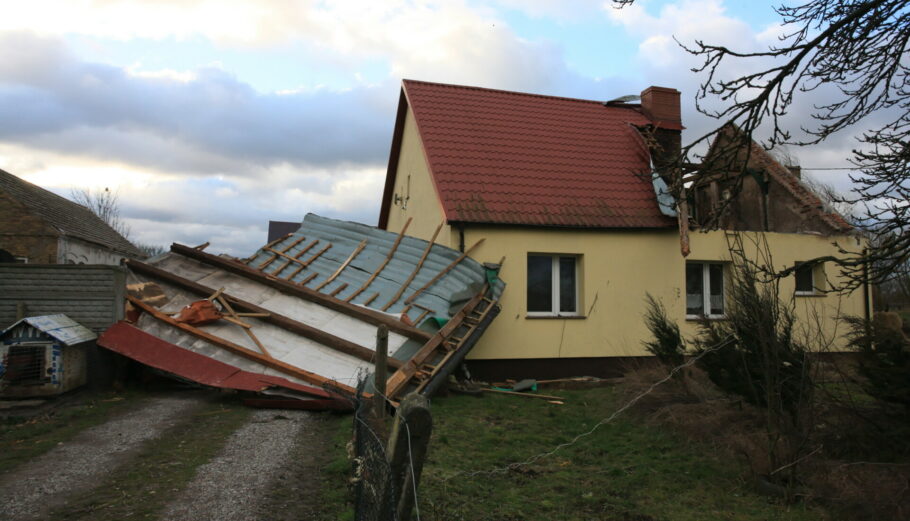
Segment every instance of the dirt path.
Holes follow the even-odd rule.
[[[167,397],[152,398],[135,409],[104,424],[88,429],[69,441],[0,478],[0,508],[6,521],[22,521],[43,518],[48,511],[63,504],[67,497],[92,488],[109,472],[129,459],[129,453],[141,447],[143,443],[158,436],[164,431],[182,421],[195,409],[203,404],[204,400],[197,396],[187,395]]]
[[[222,521],[228,519],[247,520],[260,519],[263,507],[267,503],[266,496],[282,486],[280,481],[291,473],[289,468],[299,444],[306,437],[301,434],[311,431],[317,420],[311,413],[292,411],[259,410],[254,412],[249,422],[232,434],[222,452],[209,462],[199,468],[194,479],[183,491],[176,501],[172,502],[161,517],[170,521]],[[301,495],[300,483],[288,483],[296,490],[290,495]],[[299,511],[294,518],[301,519]]]

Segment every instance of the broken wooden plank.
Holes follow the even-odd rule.
[[[415,300],[422,292],[431,287],[446,274],[453,269],[476,248],[483,243],[485,239],[483,237],[440,272],[430,281],[405,300],[405,304],[409,304]]]
[[[349,302],[356,297],[368,287],[383,270],[393,257],[406,231],[412,220],[412,218],[408,218],[406,222],[381,265],[377,268],[364,284],[345,300]]]
[[[318,275],[319,274],[314,272],[305,278],[305,279],[298,283],[300,286],[304,286],[318,276]]]
[[[236,312],[229,303],[227,299],[220,295],[219,294],[218,300],[229,314],[231,318],[242,324],[240,325],[245,325],[244,330],[247,335],[261,351],[264,354],[270,358],[273,358],[269,352],[252,331],[252,326],[242,323],[237,316]]]
[[[379,296],[379,292],[376,292],[364,302],[364,306],[368,306]]]
[[[462,323],[464,317],[471,313],[481,300],[489,285],[485,284],[483,290],[476,295],[438,331],[434,334],[432,338],[423,346],[399,369],[388,379],[387,392],[388,396],[393,397],[402,391],[419,367],[424,364],[435,351]]]
[[[305,239],[305,237],[301,236],[289,245],[279,250],[283,253],[287,253]],[[274,256],[262,264],[258,269],[263,270],[271,264],[275,260],[279,257]],[[273,273],[276,274],[286,267],[291,261],[286,261],[284,265]],[[299,257],[299,255],[295,255],[295,257]]]
[[[483,388],[482,391],[487,392],[510,395],[515,396],[520,396],[530,398],[535,398],[547,400],[562,401],[566,398],[556,396],[537,394],[526,393],[503,390],[495,389]]]
[[[374,325],[384,324],[388,326],[390,330],[410,338],[425,342],[433,338],[432,334],[406,324],[381,312],[360,306],[345,302],[288,281],[268,276],[242,263],[203,252],[199,252],[185,246],[175,243],[170,247],[173,252],[209,265],[214,266],[278,290],[283,293],[317,303],[322,306]]]
[[[343,283],[340,285],[334,290],[329,295],[335,297],[339,293],[345,289],[348,285],[348,283]]]
[[[363,239],[348,257],[337,269],[332,275],[315,288],[317,292],[337,278],[343,271],[353,260],[365,247],[367,243],[367,239]]]
[[[298,259],[301,257],[312,248],[319,243],[319,239],[315,239],[315,240],[302,249],[301,251],[294,255],[294,258]],[[273,275],[280,276],[280,273],[290,265],[292,261],[287,259],[279,268],[273,271]],[[305,266],[300,266],[286,279],[291,279],[295,276],[301,271],[307,267]]]
[[[178,322],[169,316],[131,296],[126,297],[131,303],[158,320],[208,342],[214,345],[259,363],[265,366],[298,378],[307,382],[321,386],[325,385],[334,386],[352,393],[357,392],[352,388],[344,384],[266,356],[195,327],[184,323]]]
[[[419,272],[430,252],[439,233],[445,223],[444,219],[438,226],[423,253],[418,263],[412,272],[397,292],[382,308],[383,312],[389,309],[401,296]]]
[[[322,345],[365,361],[372,361],[374,354],[372,350],[285,316],[270,311],[257,305],[223,293],[222,297],[230,302],[233,308],[252,313],[258,313],[264,315],[261,320],[314,341]],[[156,267],[136,260],[127,260],[126,265],[132,272],[148,275],[166,281],[170,284],[196,294],[201,295],[211,294],[212,290],[197,282],[189,280]],[[389,358],[389,366],[397,369],[403,363],[396,359]]]
[[[207,242],[201,244],[194,247],[196,249],[201,251],[206,249],[210,244],[211,243],[207,241]]]

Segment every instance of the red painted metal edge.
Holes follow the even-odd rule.
[[[303,393],[318,399],[297,401],[315,402],[311,408],[332,409],[341,409],[350,408],[350,402],[320,388],[299,384],[280,377],[249,372],[167,342],[128,323],[122,321],[116,323],[106,330],[97,340],[97,344],[151,367],[165,371],[201,384],[215,387],[257,392],[276,387]],[[325,407],[315,407],[318,403]],[[321,402],[339,402],[331,404]]]
[[[349,411],[353,410],[353,404],[345,400],[324,400],[320,399],[306,400],[283,399],[261,398],[248,398],[243,400],[243,403],[248,406],[260,408],[291,409],[314,410],[326,410]]]

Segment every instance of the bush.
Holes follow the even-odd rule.
[[[796,420],[800,407],[807,402],[811,394],[810,365],[807,348],[794,338],[794,318],[792,310],[780,301],[776,283],[772,282],[757,284],[755,273],[748,265],[741,264],[734,267],[732,281],[728,288],[726,320],[716,321],[702,320],[701,335],[695,340],[696,352],[702,354],[700,364],[714,383],[724,390],[744,397],[748,402]],[[714,347],[731,338],[731,344],[718,349]]]
[[[864,387],[866,392],[876,399],[910,408],[910,340],[904,335],[900,317],[894,313],[877,313],[868,328],[865,320],[859,317],[845,317],[849,327],[848,342],[860,355],[859,370],[866,380]]]
[[[647,309],[644,317],[646,325],[654,337],[654,340],[643,342],[645,349],[650,353],[654,355],[665,365],[672,367],[680,366],[684,361],[686,348],[677,324],[668,318],[665,307],[650,294],[646,294]]]

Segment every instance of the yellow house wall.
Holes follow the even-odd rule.
[[[649,293],[662,301],[687,337],[695,335],[697,323],[685,319],[685,261],[730,261],[726,234],[721,231],[691,234],[691,255],[686,260],[679,254],[679,240],[676,231],[616,231],[546,230],[527,228],[469,227],[464,236],[468,246],[483,236],[486,240],[471,256],[481,262],[497,262],[505,255],[501,276],[507,285],[501,303],[503,309],[468,357],[474,359],[587,357],[648,355],[641,343],[650,336],[643,320],[645,294]],[[579,284],[579,309],[586,318],[528,318],[526,310],[526,259],[529,252],[580,255]],[[780,281],[780,296],[793,303],[800,325],[799,333],[815,347],[840,348],[843,342],[833,317],[841,313],[861,315],[863,311],[861,291],[845,296],[830,294],[824,296],[794,297],[795,279],[791,276]],[[769,233],[743,233],[743,245],[748,256],[758,258],[756,251],[767,250],[772,253],[774,266],[779,269],[791,266],[797,261],[836,253],[830,238],[811,235]],[[826,273],[835,283],[839,277],[836,267],[829,264],[825,266]],[[854,238],[842,237],[839,242],[846,247],[859,248]],[[821,324],[821,333],[807,325]],[[767,247],[760,247],[763,235],[767,240]]]
[[[399,233],[409,217],[413,219],[407,231],[409,235],[429,240],[437,227],[445,219],[429,171],[423,150],[422,142],[418,133],[413,113],[408,108],[403,131],[403,135],[395,180],[395,194],[406,200],[390,206],[387,230]],[[434,242],[452,247],[450,226],[446,223]]]

